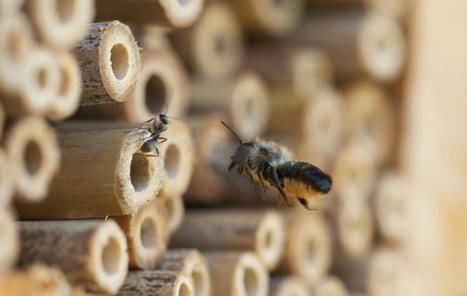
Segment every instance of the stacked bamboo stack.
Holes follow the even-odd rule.
[[[47,286],[58,294],[100,293],[128,295],[310,295],[347,295],[356,291],[374,295],[396,294],[401,270],[397,248],[403,238],[404,185],[395,163],[396,103],[394,99],[406,52],[400,12],[388,12],[382,1],[258,0],[203,1],[111,0],[53,2],[42,0],[12,1],[0,0],[0,58],[0,130],[4,130],[0,155],[0,218],[5,220],[0,232],[1,256],[0,294],[18,288],[18,295],[29,295]],[[308,161],[331,173],[334,181],[332,195],[313,204],[318,211],[304,211],[299,204],[291,209],[275,205],[278,195],[271,190],[265,194],[245,176],[228,171],[229,160],[238,144],[220,121],[224,120],[247,142],[261,135],[291,147],[297,160]],[[167,130],[158,139],[152,125],[166,125],[159,114],[168,114]],[[58,266],[62,271],[30,264],[37,262]],[[32,283],[22,291],[18,285],[27,278]],[[10,271],[15,262],[28,270]],[[53,120],[52,129],[45,119]]]

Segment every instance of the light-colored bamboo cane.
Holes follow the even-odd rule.
[[[154,199],[162,186],[163,163],[160,157],[149,157],[142,155],[140,149],[149,133],[138,129],[105,129],[79,130],[79,124],[77,131],[59,130],[57,134],[62,152],[62,160],[60,170],[51,182],[48,198],[38,204],[30,205],[23,204],[17,205],[20,217],[34,219],[103,217],[129,214],[135,212],[139,206],[146,204]]]
[[[211,277],[207,262],[203,255],[197,249],[169,249],[162,257],[158,268],[162,270],[168,270],[181,272],[188,277],[193,279],[194,296],[211,296]]]
[[[350,143],[350,144],[338,154],[333,171],[333,190],[339,198],[339,202],[346,203],[352,203],[357,202],[351,198],[356,198],[360,201],[368,201],[370,194],[373,189],[376,173],[375,163],[371,154],[367,148],[368,146],[359,142]]]
[[[283,35],[291,31],[298,25],[304,10],[304,0],[275,1],[273,0],[258,0],[254,1],[236,0],[233,3],[238,16],[241,20],[248,30],[258,34]]]
[[[295,276],[273,276],[270,281],[270,286],[269,291],[270,289],[271,296],[305,296],[309,295],[308,287],[305,281],[299,277]]]
[[[405,209],[405,201],[408,197],[406,192],[407,190],[405,182],[402,176],[395,172],[388,172],[383,175],[377,183],[374,203],[375,207],[375,213],[378,231],[384,240],[394,243],[400,243],[404,241],[404,238],[407,234],[405,230],[406,228]]]
[[[139,46],[143,48],[145,52],[146,51],[156,50],[163,49],[168,49],[172,50],[173,48],[169,40],[168,35],[168,29],[157,25],[153,25],[147,24],[149,25],[143,25],[132,27],[133,34],[134,34]],[[141,65],[144,66],[144,63]]]
[[[243,48],[242,31],[233,13],[228,5],[220,3],[212,3],[206,6],[200,19],[194,26],[188,29],[177,31],[174,36],[174,46],[186,61],[192,71],[207,77],[216,79],[228,76],[234,72],[240,64],[243,54]]]
[[[20,13],[2,15],[0,22],[0,91],[7,96],[17,96],[20,92],[25,75],[24,66],[29,56],[33,50],[33,35],[27,18],[21,13]],[[7,5],[7,1],[2,1],[0,5]]]
[[[231,80],[230,79],[221,81],[209,79],[193,79],[192,84],[191,111],[195,113],[206,113],[214,111],[221,112],[226,111],[228,117],[223,120],[230,123],[243,140],[251,140],[260,135],[261,135],[266,126],[269,115],[269,110],[268,91],[262,78],[254,71],[247,70],[236,75],[235,79]]]
[[[313,293],[312,294],[312,295],[317,296],[345,296],[349,295],[347,289],[342,281],[338,278],[334,276],[328,276],[324,278],[312,288]]]
[[[129,260],[130,267],[141,269],[153,269],[158,265],[160,258],[167,248],[169,233],[163,216],[158,209],[155,203],[152,202],[139,208],[136,213],[123,216],[113,217],[125,234],[127,239]]]
[[[282,273],[295,274],[306,280],[309,283],[316,283],[326,274],[330,267],[331,262],[332,246],[331,235],[329,226],[324,217],[319,214],[314,214],[304,213],[297,210],[292,210],[286,213],[288,226],[284,258],[280,270]]]
[[[5,206],[9,204],[12,198],[13,194],[14,186],[14,181],[15,183],[14,177],[9,170],[10,161],[4,149],[0,149],[0,208]]]
[[[18,232],[18,228],[15,220],[15,216],[12,210],[5,206],[1,206],[0,209],[0,247],[0,274],[10,269],[15,263],[17,259],[19,251],[20,246],[18,245],[20,244]]]
[[[192,247],[204,250],[235,249],[244,249],[254,251],[263,264],[268,270],[272,270],[278,265],[283,254],[284,249],[285,235],[284,222],[282,218],[277,212],[269,210],[268,211],[212,210],[214,211],[205,210],[203,211],[190,211],[186,213],[185,218],[179,230],[172,235],[170,245],[176,247]]]
[[[71,54],[63,50],[57,50],[55,54],[58,61],[61,73],[60,78],[60,86],[57,94],[53,97],[45,114],[48,118],[56,120],[63,119],[72,115],[77,109],[79,105],[82,83],[80,70],[76,60]]]
[[[405,269],[401,254],[396,250],[385,247],[375,250],[370,259],[368,267],[368,276],[366,280],[366,289],[370,295],[380,296],[403,295],[406,288],[404,286],[405,274],[404,276]]]
[[[129,27],[117,21],[106,23],[95,23],[91,24],[87,33],[77,46],[73,48],[72,53],[77,59],[81,69],[83,84],[83,89],[81,105],[121,102],[129,99],[135,87],[137,76],[140,70],[140,57],[138,47]]]
[[[130,99],[124,102],[116,104],[104,104],[83,106],[78,114],[78,117],[104,119],[118,119],[127,120],[133,122],[142,122],[156,116],[160,113],[164,113],[174,117],[180,117],[185,114],[188,102],[189,94],[188,78],[185,70],[178,58],[172,50],[165,48],[164,49],[148,50],[143,51],[141,57],[141,70],[138,75],[138,79],[135,86],[134,92],[130,95]]]
[[[213,288],[213,295],[238,296],[265,296],[268,294],[269,282],[269,275],[259,259],[256,255],[250,252],[220,251],[214,252],[203,252],[207,259],[211,273]]]
[[[368,147],[372,151],[367,151],[374,155],[376,164],[383,164],[387,162],[394,150],[393,146],[395,133],[395,119],[394,112],[388,98],[381,87],[376,84],[365,81],[359,81],[349,86],[351,87],[344,91],[344,96],[346,100],[345,129],[346,136],[351,140],[361,141],[366,143]]]
[[[49,48],[43,47],[33,47],[25,58],[20,71],[19,76],[14,78],[21,80],[16,82],[19,88],[15,94],[4,97],[3,104],[8,114],[12,116],[20,116],[30,114],[34,114],[43,115],[47,110],[51,102],[58,94],[60,83],[60,69],[57,59]],[[20,54],[18,54],[17,63],[20,63]]]
[[[399,75],[405,60],[405,42],[403,33],[399,25],[394,19],[383,13],[372,10],[334,10],[327,12],[312,13],[291,37],[289,41],[297,45],[316,46],[322,48],[330,57],[335,67],[336,77],[341,80],[353,78],[363,74],[367,75],[381,82],[390,82],[395,80]]]
[[[53,131],[43,119],[36,117],[25,117],[9,124],[7,127],[3,142],[9,161],[11,165],[10,172],[14,178],[15,195],[22,201],[40,201],[49,193],[49,184],[59,168],[60,156],[59,146],[55,135]]]
[[[183,199],[181,195],[168,196],[166,195],[159,195],[155,201],[161,213],[165,219],[168,232],[171,234],[177,230],[180,226],[184,218],[185,213],[185,209]]]
[[[146,270],[144,271],[130,271],[124,284],[118,293],[121,296],[153,295],[164,296],[194,296],[193,280],[180,272],[155,270]]]
[[[10,14],[18,12],[23,4],[24,0],[2,0],[0,4],[0,15],[3,17]]]
[[[76,220],[72,221],[36,221],[20,222],[19,226],[21,230],[21,249],[20,264],[24,265],[34,262],[40,261],[60,266],[69,280],[73,283],[81,284],[92,291],[104,293],[116,293],[125,280],[128,268],[128,261],[127,246],[125,235],[115,222],[111,220],[106,221],[90,220]]]
[[[41,0],[26,0],[26,9],[33,24],[34,29],[42,42],[53,47],[63,48],[67,49],[73,46],[83,35],[94,16],[94,1],[90,0],[69,0],[65,1]]]
[[[176,1],[152,0],[148,1],[142,0],[138,0],[134,1],[130,0],[96,0],[97,10],[97,14],[96,19],[101,20],[109,20],[118,19],[127,22],[137,24],[150,24],[159,25],[167,27],[185,27],[190,25],[198,19],[202,11],[204,4],[204,0]]]

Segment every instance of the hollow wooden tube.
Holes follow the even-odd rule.
[[[79,41],[94,17],[94,1],[90,0],[70,0],[64,1],[42,0],[26,0],[26,10],[32,23],[36,33],[41,42],[56,48],[63,48],[67,49],[72,47],[75,43]]]
[[[292,31],[298,24],[304,11],[304,0],[298,0],[281,1],[267,0],[250,1],[246,0],[234,0],[232,3],[241,22],[250,32],[258,34],[266,34],[280,36]]]
[[[146,121],[160,113],[164,113],[174,117],[181,117],[185,115],[188,103],[189,95],[189,85],[186,70],[177,56],[171,49],[163,48],[164,49],[143,50],[141,54],[141,69],[138,75],[134,90],[127,101],[115,104],[108,104],[90,105],[84,106],[79,110],[78,117],[83,118],[108,119],[116,119],[125,120],[138,123]]]
[[[205,210],[203,211],[188,211],[179,229],[171,237],[171,241],[170,245],[176,247],[189,247],[198,248],[203,250],[232,249],[245,249],[254,251],[262,263],[268,270],[272,270],[278,265],[283,254],[284,248],[285,235],[284,222],[281,216],[275,211],[243,211],[236,210]]]
[[[9,207],[5,206],[1,206],[0,209],[0,272],[1,273],[8,271],[15,263],[17,259],[19,252],[20,246],[20,242],[18,232],[18,227],[16,222],[16,218],[12,211]]]
[[[15,180],[13,179],[15,178],[14,174],[11,174],[9,169],[10,161],[4,149],[0,149],[0,208],[5,206],[9,204],[13,196]]]
[[[169,249],[162,256],[158,269],[165,270],[176,271],[181,272],[193,280],[194,296],[211,296],[212,285],[210,273],[207,261],[203,255],[197,249]]]
[[[17,199],[23,201],[41,201],[49,192],[49,184],[56,174],[59,168],[60,158],[60,152],[55,133],[44,120],[38,117],[25,117],[9,123],[2,141],[7,155],[8,161],[11,165],[9,170],[14,180],[14,188]]]
[[[39,219],[66,218],[80,218],[101,217],[130,214],[135,212],[139,206],[146,204],[155,198],[162,185],[163,161],[158,157],[146,157],[141,154],[140,149],[149,133],[135,129],[128,128],[114,129],[101,129],[89,127],[85,123],[76,125],[74,130],[58,129],[57,135],[62,153],[62,161],[59,171],[51,182],[48,197],[42,202],[34,205],[18,204],[20,218]]]
[[[155,202],[159,208],[166,222],[166,226],[169,233],[171,234],[177,230],[180,226],[184,218],[185,212],[185,208],[183,199],[181,195],[168,196],[166,195],[161,195],[156,198]]]
[[[60,85],[55,96],[54,95],[45,114],[49,118],[55,120],[65,119],[75,113],[79,105],[81,92],[82,83],[80,71],[77,61],[71,54],[63,50],[56,50],[55,54],[61,74],[60,77]]]
[[[199,79],[193,79],[191,88],[192,94],[190,104],[192,113],[206,113],[214,111],[220,112],[225,111],[227,116],[224,120],[229,123],[244,140],[251,140],[262,134],[266,126],[269,116],[269,109],[268,90],[266,85],[261,76],[255,72],[250,70],[246,70],[237,75],[233,80],[228,79],[222,81],[198,78]]]
[[[309,295],[308,287],[306,281],[305,281],[299,277],[295,276],[279,276],[275,275],[270,280],[270,286],[269,291],[270,289],[271,296],[305,296]]]
[[[138,269],[153,269],[158,265],[160,258],[167,248],[169,233],[163,216],[152,201],[150,204],[142,206],[134,213],[128,215],[113,217],[125,234],[127,241],[128,247],[129,263],[130,267]]]
[[[286,213],[287,224],[287,235],[284,256],[280,269],[280,273],[294,274],[299,276],[311,284],[316,283],[327,273],[330,267],[332,254],[332,239],[329,226],[324,217],[319,214],[312,215],[301,213],[297,210],[291,210]]]
[[[342,92],[346,100],[345,127],[346,137],[351,140],[365,142],[371,151],[368,151],[375,159],[376,164],[383,164],[389,161],[393,149],[395,133],[395,117],[393,107],[390,103],[388,97],[382,88],[376,84],[366,81],[358,81]]]
[[[178,1],[150,0],[151,1],[141,0],[119,0],[115,1],[111,0],[96,0],[97,14],[96,19],[100,21],[107,21],[117,19],[130,23],[137,24],[151,24],[174,28],[179,27],[186,27],[190,25],[198,19],[204,7],[204,0]]]
[[[70,281],[75,284],[81,284],[92,291],[104,293],[116,293],[125,280],[128,268],[127,244],[124,234],[115,222],[111,220],[105,221],[89,220],[62,221],[27,221],[19,222],[21,237],[21,247],[20,264],[24,265],[39,261],[60,266]]]
[[[95,23],[91,24],[86,34],[77,46],[72,49],[72,53],[76,58],[80,66],[83,83],[83,89],[81,101],[81,105],[122,102],[128,100],[135,87],[137,76],[140,70],[140,57],[138,47],[129,27],[117,21],[105,23]]]
[[[405,289],[404,282],[406,274],[405,273],[406,268],[400,251],[386,247],[380,247],[374,251],[370,258],[368,265],[368,275],[366,279],[366,289],[370,295],[380,296],[399,295],[404,294]]]
[[[334,276],[327,276],[324,278],[312,288],[313,295],[318,296],[347,296],[349,293],[343,282],[338,277]]]
[[[213,295],[240,296],[264,296],[268,295],[269,281],[269,274],[256,255],[251,252],[219,251],[213,251],[209,252],[203,252],[207,259],[211,273],[213,286]]]
[[[405,206],[407,197],[407,185],[403,177],[396,172],[392,171],[393,172],[388,172],[381,176],[376,185],[376,191],[374,199],[375,218],[376,218],[378,232],[382,237],[385,240],[392,243],[402,243],[406,234]]]
[[[194,296],[193,284],[192,279],[180,272],[155,270],[146,270],[142,271],[131,271],[129,272],[124,284],[119,291],[117,295],[124,296],[150,295],[169,296]]]
[[[173,34],[174,46],[184,59],[189,67],[192,71],[206,77],[217,79],[231,75],[240,65],[243,54],[243,41],[241,28],[229,6],[224,3],[212,3],[207,5],[197,23],[193,26],[187,29],[177,31]]]
[[[335,67],[336,79],[345,80],[364,74],[380,82],[387,83],[393,81],[400,75],[405,59],[405,41],[403,33],[398,23],[388,15],[372,10],[355,9],[353,10],[333,10],[326,12],[317,12],[309,14],[301,26],[290,37],[289,42],[302,46],[316,46],[322,48],[330,57]]]

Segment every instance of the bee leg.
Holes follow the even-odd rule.
[[[285,202],[288,206],[291,206],[292,204],[285,193],[281,185],[282,185],[279,180],[276,170],[272,166],[268,165],[267,169],[265,170],[266,176],[268,179],[268,180],[272,181],[273,186],[278,190],[281,196]]]
[[[305,199],[301,197],[297,197],[298,201],[308,210],[314,211],[319,209],[317,209],[308,207],[308,206]]]
[[[158,141],[159,140],[161,141],[158,143],[163,143],[167,141],[168,139],[164,137],[160,137],[159,135]]]

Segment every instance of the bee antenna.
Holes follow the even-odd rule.
[[[243,142],[237,133],[229,126],[223,121],[221,121],[222,124],[231,131],[233,135],[237,138],[241,145],[242,143],[243,145]]]

